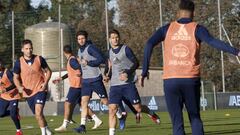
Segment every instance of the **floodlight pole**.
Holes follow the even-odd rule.
[[[223,93],[225,93],[225,82],[224,67],[224,60],[223,51],[221,51],[221,60],[222,74],[222,85]],[[221,13],[220,4],[220,0],[218,0],[218,10],[219,24],[219,37],[221,41],[222,39],[222,31],[221,24],[222,26],[221,17]]]
[[[109,50],[109,34],[108,21],[108,4],[107,0],[105,0],[105,16],[106,30],[106,36],[107,46],[107,50]]]

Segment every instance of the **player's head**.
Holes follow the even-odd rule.
[[[22,51],[24,56],[27,57],[31,57],[33,53],[33,48],[32,41],[28,39],[24,39],[21,44],[22,49],[20,50]]]
[[[63,48],[64,55],[67,57],[68,55],[72,55],[72,50],[70,45],[65,45]]]
[[[0,71],[3,71],[4,69],[4,64],[2,59],[0,57]]]
[[[193,1],[191,0],[180,0],[179,6],[179,10],[178,14],[179,18],[188,17],[193,18],[195,9],[195,5]]]
[[[118,46],[120,42],[120,33],[115,29],[114,29],[110,31],[109,34],[109,41],[112,47]]]
[[[88,38],[88,33],[86,31],[82,30],[81,30],[77,32],[76,36],[78,44],[81,46],[85,45],[86,42]]]

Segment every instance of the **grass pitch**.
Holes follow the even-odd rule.
[[[230,110],[207,111],[201,112],[202,118],[204,125],[205,135],[240,135],[240,109],[234,109]],[[147,115],[143,114],[143,118],[141,120],[141,124],[135,124],[135,117],[129,112],[128,116],[126,124],[127,124],[126,129],[122,131],[117,130],[117,135],[171,135],[172,129],[170,120],[169,116],[167,112],[162,112],[158,113],[161,118],[161,124],[157,125],[151,121],[151,120]],[[21,117],[21,123],[24,135],[41,135],[40,130],[38,126],[34,117]],[[86,135],[108,135],[108,114],[98,115],[103,121],[103,125],[99,128],[95,130],[90,130],[94,123],[87,123],[87,131]],[[9,117],[4,118],[0,119],[0,135],[15,135],[15,128],[13,123]],[[50,116],[46,117],[49,126],[52,131],[61,125],[63,120],[63,116]],[[59,133],[53,132],[57,135],[76,135],[78,134],[73,132],[73,128],[78,126],[78,124],[73,124],[68,127],[68,131],[63,133]],[[187,135],[191,135],[191,129],[186,112],[184,112],[185,124],[185,128]],[[74,115],[74,120],[79,122],[80,120],[79,115]]]

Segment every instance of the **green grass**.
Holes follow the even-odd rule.
[[[240,135],[240,109],[233,109],[235,110],[230,110],[208,111],[202,112],[202,119],[204,123],[205,135]],[[127,124],[127,128],[122,132],[117,129],[117,135],[171,135],[171,129],[172,131],[170,120],[167,112],[157,113],[160,115],[162,123],[159,125],[154,124],[148,117],[148,116],[144,114],[140,124],[135,124],[135,117],[131,114],[128,115]],[[34,117],[22,117],[21,124],[23,129],[24,135],[41,135],[40,130],[37,125]],[[93,126],[93,123],[88,123],[87,130],[88,128],[87,135],[108,135],[108,127],[107,125],[108,115],[104,114],[99,116],[105,123],[98,129],[94,130],[89,129]],[[15,128],[12,122],[9,117],[0,119],[0,135],[15,135]],[[61,125],[64,116],[48,116],[46,118],[48,122],[49,126],[53,131],[57,127]],[[69,126],[68,131],[63,133],[54,133],[57,135],[77,135],[71,130],[79,125],[75,124]],[[186,112],[184,113],[185,123],[185,129],[187,134],[190,135],[191,133],[191,129]],[[80,117],[78,115],[74,115],[74,120],[79,121]],[[224,116],[228,113],[231,116]]]

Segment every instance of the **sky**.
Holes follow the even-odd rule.
[[[119,8],[118,7],[117,0],[110,0],[112,1],[108,2],[108,9],[110,9],[114,8],[116,12],[115,12],[113,21],[115,24],[119,24],[119,14],[118,10]],[[45,4],[49,5],[50,8],[51,6],[51,1],[49,0],[31,0],[31,5],[36,8],[38,7],[39,3],[43,1]]]

